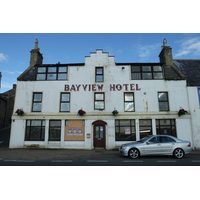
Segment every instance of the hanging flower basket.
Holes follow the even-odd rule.
[[[116,110],[115,110],[112,112],[113,116],[117,116],[118,115],[118,111]]]
[[[78,112],[78,115],[82,116],[87,113],[83,110],[81,108]]]
[[[185,113],[189,113],[185,110],[183,109],[180,109],[178,113],[179,118],[181,115],[185,115]]]
[[[16,113],[20,116],[23,116],[24,114],[24,113],[23,109],[17,109],[15,113]]]

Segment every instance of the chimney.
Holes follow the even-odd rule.
[[[164,63],[165,65],[170,66],[173,64],[172,52],[172,48],[169,46],[167,46],[167,40],[165,39],[164,38],[163,43],[162,49],[159,55],[160,61],[160,63]]]
[[[43,57],[41,53],[40,54],[40,49],[38,47],[38,41],[36,38],[35,45],[34,49],[33,49],[29,52],[31,53],[30,56],[30,66],[34,66],[36,64],[42,64],[43,60]]]

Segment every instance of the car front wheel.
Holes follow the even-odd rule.
[[[131,158],[135,159],[139,157],[140,153],[138,149],[134,148],[132,149],[130,149],[128,154],[130,158]]]
[[[182,149],[178,148],[179,149],[175,149],[174,152],[174,156],[179,159],[183,158],[184,154],[184,151]]]

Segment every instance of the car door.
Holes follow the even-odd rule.
[[[161,142],[162,140],[161,145],[162,154],[165,155],[169,155],[173,154],[174,149],[176,145],[176,141],[170,137],[166,136],[161,136]]]
[[[157,155],[162,153],[161,150],[161,140],[160,136],[155,136],[151,138],[146,142],[145,147],[145,154],[148,155]]]

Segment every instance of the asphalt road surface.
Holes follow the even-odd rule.
[[[120,155],[116,154],[112,155],[98,155],[94,157],[75,158],[63,159],[38,160],[30,159],[24,159],[26,160],[20,159],[1,159],[0,157],[0,166],[200,166],[200,156],[198,155],[187,155],[182,159],[177,159],[171,156],[152,156],[146,157],[148,156],[137,158],[139,159],[131,159],[127,157],[123,157]]]

